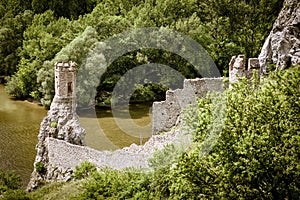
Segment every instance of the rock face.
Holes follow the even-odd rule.
[[[47,115],[43,120],[40,126],[40,131],[38,137],[38,143],[36,146],[37,153],[34,164],[34,170],[32,173],[30,181],[26,190],[31,190],[37,187],[45,181],[61,180],[65,181],[71,178],[72,169],[61,169],[57,166],[53,165],[53,163],[49,162],[49,146],[48,139],[53,138],[77,145],[84,145],[85,130],[81,126],[79,122],[78,117],[75,111],[76,107],[75,80],[75,75],[76,67],[75,63],[72,62],[68,63],[56,63],[55,80],[55,96]]]
[[[261,52],[259,56],[259,62],[262,70],[262,74],[266,74],[267,70],[268,64],[273,64],[276,66],[276,70],[288,68],[289,66],[299,64],[300,62],[300,2],[297,0],[285,0],[283,7],[279,15],[274,24],[270,34],[264,44]]]

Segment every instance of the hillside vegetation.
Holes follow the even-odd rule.
[[[107,39],[113,35],[129,30],[146,27],[165,27],[186,35],[202,45],[216,63],[221,73],[227,74],[227,66],[231,56],[243,53],[248,57],[257,57],[261,47],[271,28],[282,6],[282,0],[249,0],[245,1],[235,0],[208,0],[204,1],[192,0],[91,0],[84,1],[76,0],[52,0],[48,1],[26,0],[0,0],[0,76],[8,76],[6,88],[9,94],[20,99],[33,98],[41,101],[43,105],[50,106],[54,93],[54,85],[53,68],[56,61],[74,60],[80,67],[85,60],[88,53],[92,51],[95,45]],[[160,63],[170,66],[188,78],[192,78],[200,76],[186,60],[173,53],[155,49],[141,49],[126,54],[114,61],[108,68],[101,78],[97,91],[96,101],[97,105],[109,104],[111,93],[117,81],[129,70],[136,66],[147,63]],[[131,101],[147,101],[164,98],[164,92],[167,88],[153,84],[145,80],[143,86],[136,84],[136,91],[132,97]]]
[[[74,176],[75,180],[62,184],[53,183],[28,194],[14,188],[5,176],[0,179],[0,195],[16,195],[29,199],[62,199],[62,194],[65,199],[210,199],[214,198],[235,199],[297,199],[300,195],[300,91],[299,83],[300,75],[300,67],[298,66],[284,71],[274,72],[259,82],[257,78],[253,78],[250,85],[249,80],[243,79],[221,94],[217,93],[211,93],[207,99],[198,99],[198,106],[191,107],[184,111],[183,124],[183,130],[193,135],[193,144],[183,152],[174,157],[173,162],[166,162],[175,150],[173,146],[169,146],[161,152],[157,152],[150,162],[154,172],[144,172],[132,169],[120,171],[105,169],[98,171],[90,164],[85,162],[77,168]],[[208,134],[217,133],[217,141],[210,151],[206,151],[210,143],[204,142]],[[222,110],[226,111],[220,116],[224,118],[223,123],[214,124],[214,118],[219,116],[213,115],[213,110]],[[225,100],[226,104],[222,104],[221,99]],[[221,124],[221,128],[215,125]]]

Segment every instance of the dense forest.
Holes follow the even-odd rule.
[[[26,0],[0,0],[0,77],[6,77],[7,84],[6,89],[9,94],[19,99],[26,99],[31,98],[41,101],[43,105],[50,106],[54,93],[54,83],[53,66],[56,61],[74,60],[80,66],[85,61],[87,54],[91,52],[97,43],[104,41],[115,34],[134,29],[146,27],[163,27],[180,32],[198,42],[211,56],[223,75],[227,75],[227,66],[232,55],[243,53],[248,57],[257,57],[264,41],[268,34],[282,6],[282,0],[208,0],[204,1],[194,0],[90,0],[83,1],[77,0],[52,0],[48,1]],[[96,105],[109,104],[112,90],[117,82],[128,70],[145,63],[159,63],[167,65],[178,71],[188,78],[193,78],[199,76],[187,61],[173,53],[155,49],[140,49],[126,54],[114,61],[107,69],[101,78],[97,91],[96,100]],[[164,98],[165,87],[149,83],[136,86],[136,90],[132,97],[132,101],[146,101]]]

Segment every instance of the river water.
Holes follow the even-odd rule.
[[[35,146],[37,143],[37,138],[41,121],[46,116],[47,112],[44,108],[35,104],[24,101],[19,101],[13,100],[5,93],[4,86],[0,84],[0,167],[3,169],[15,170],[17,174],[21,176],[24,186],[29,181],[30,175],[33,169],[33,164],[36,153]],[[149,110],[151,104],[145,104],[141,105],[130,105],[130,120],[125,114],[124,116],[120,115],[114,118],[111,109],[106,109],[85,111],[79,113],[81,125],[88,131],[85,140],[87,145],[98,150],[112,150],[128,146],[133,143],[139,144],[144,142],[151,136],[149,123],[151,123],[151,118]],[[135,135],[121,130],[114,120],[116,118],[125,124],[130,123],[131,117],[135,125],[143,127],[148,125],[145,132],[139,132],[138,128]],[[135,131],[135,127],[132,127],[133,131]],[[118,113],[122,113],[121,109]]]

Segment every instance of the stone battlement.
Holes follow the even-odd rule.
[[[183,89],[169,90],[166,93],[166,100],[159,102],[154,102],[152,108],[152,135],[158,134],[162,132],[169,131],[175,125],[178,118],[182,109],[188,105],[196,103],[196,98],[205,98],[207,92],[212,91],[217,91],[221,92],[224,91],[223,84],[223,78],[198,78],[194,79],[184,79],[184,85]]]
[[[230,84],[232,84],[238,81],[239,78],[245,77],[249,79],[253,76],[253,71],[256,70],[258,74],[258,77],[260,77],[261,73],[261,67],[260,67],[258,58],[249,58],[248,61],[248,69],[246,69],[246,60],[245,55],[238,55],[237,57],[235,56],[232,57],[230,62],[229,65],[229,80]]]
[[[55,63],[55,97],[58,98],[64,98],[69,97],[74,99],[76,96],[76,72],[77,64],[74,62],[70,61],[69,63],[67,62],[59,62]]]

